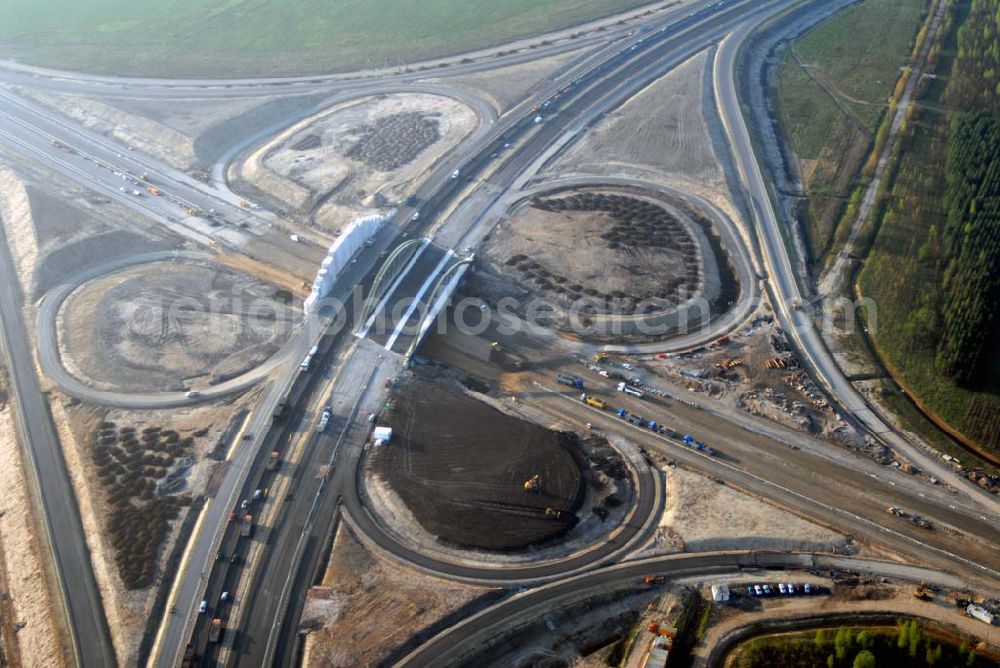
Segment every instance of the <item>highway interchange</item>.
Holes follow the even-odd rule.
[[[361,80],[342,77],[226,82],[128,81],[14,69],[3,71],[3,83],[77,91],[139,90],[150,96],[325,94],[322,106],[376,93],[416,91],[450,95],[470,105],[480,118],[479,129],[436,165],[414,192],[422,220],[410,223],[414,209],[405,205],[334,289],[339,296],[371,283],[382,256],[408,237],[428,236],[435,251],[409,273],[398,289],[413,295],[444,273],[441,258],[449,249],[459,256],[478,244],[491,222],[528,189],[558,186],[537,179],[542,165],[583,130],[693,54],[714,45],[713,89],[759,242],[761,268],[733,231],[743,283],[739,306],[704,333],[662,345],[661,350],[690,348],[727,333],[759,300],[758,272],[798,353],[829,395],[870,434],[953,488],[950,492],[910,478],[898,485],[872,463],[836,461],[843,469],[837,483],[866,493],[848,501],[840,489],[819,489],[788,471],[769,471],[767,461],[749,461],[750,448],[736,464],[708,461],[644,433],[631,435],[649,449],[666,453],[842,529],[892,547],[916,560],[953,570],[970,581],[1000,582],[993,556],[999,543],[997,503],[886,426],[848,382],[819,338],[810,315],[794,307],[803,300],[740,105],[737,65],[740,46],[756,26],[796,3],[787,1],[696,3],[651,19],[641,30],[619,28],[571,46],[595,47],[501,117],[483,102],[446,86],[422,82],[420,72]],[[43,372],[71,396],[108,405],[165,408],[210,399],[266,382],[265,398],[243,426],[224,481],[198,521],[171,589],[164,621],[151,645],[153,665],[177,666],[191,637],[199,653],[219,652],[226,665],[294,664],[297,615],[338,522],[348,521],[374,549],[413,567],[449,578],[511,587],[561,581],[572,575],[594,585],[616,577],[633,577],[649,565],[593,570],[619,560],[648,537],[662,507],[662,480],[650,467],[635,466],[639,494],[632,518],[614,539],[581,554],[536,565],[500,569],[453,563],[421,552],[387,531],[365,507],[359,485],[369,425],[357,417],[374,411],[385,398],[384,382],[399,373],[411,336],[396,345],[383,335],[359,339],[348,332],[323,333],[322,326],[304,326],[280,354],[250,374],[191,399],[180,392],[123,396],[95,390],[60,367],[54,341],[54,311],[75,284],[121,267],[115,264],[91,271],[46,294],[39,310],[39,359]],[[0,142],[76,182],[156,220],[201,247],[247,251],[257,242],[291,255],[301,252],[273,227],[271,213],[245,207],[224,180],[228,164],[280,127],[233,139],[206,183],[87,130],[6,90],[0,88]],[[5,275],[0,299],[7,352],[18,398],[22,433],[30,448],[71,631],[80,665],[113,665],[115,660],[71,487],[32,363],[15,278]],[[908,535],[915,530],[882,528],[885,506],[898,499],[964,534]],[[241,541],[227,517],[240,500],[264,485],[278,489],[259,510],[265,517],[252,541]],[[200,600],[218,601],[221,591],[238,592],[226,615],[240,633],[227,632],[220,648],[207,646],[206,616],[196,614]],[[485,62],[452,65],[448,72],[479,71],[567,50],[558,45]],[[124,173],[130,188],[145,171],[170,198],[136,197],[121,189]],[[427,651],[452,651],[474,636],[467,625],[436,638]],[[301,352],[320,343],[323,373],[296,377]],[[587,419],[580,406],[553,397],[542,406],[554,414]],[[335,411],[331,429],[318,435],[309,428],[320,406],[330,404]],[[816,456],[807,448],[790,456],[789,466],[804,472]],[[184,212],[218,210],[227,222],[217,227]],[[532,122],[537,110],[566,88],[542,125]],[[735,561],[707,557],[690,568],[733,568]],[[523,614],[515,598],[497,606],[493,615]],[[271,412],[286,399],[291,409],[283,421],[271,426]],[[295,465],[268,471],[272,450]],[[444,665],[440,659],[417,654],[408,665]],[[676,405],[668,419],[694,419]],[[615,429],[614,420],[595,415],[591,420]],[[10,273],[10,257],[0,257],[5,272]],[[449,177],[458,168],[463,179]]]

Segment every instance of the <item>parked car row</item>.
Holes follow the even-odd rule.
[[[764,597],[794,595],[811,595],[823,593],[818,585],[813,585],[809,583],[802,584],[790,583],[779,583],[776,585],[769,583],[746,585],[746,594],[751,597]]]

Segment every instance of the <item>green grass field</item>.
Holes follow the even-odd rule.
[[[928,4],[927,0],[867,0],[817,27],[795,42],[793,51],[787,51],[778,75],[779,105],[783,127],[794,152],[801,160],[809,199],[805,211],[805,233],[814,263],[821,264],[828,252],[847,199],[856,184],[854,178],[864,161],[864,153],[886,109],[886,103],[907,60]]]
[[[419,3],[395,0],[163,0],[156,2],[127,0],[12,0],[0,3],[0,56],[38,65],[104,73],[156,76],[232,76],[309,74],[392,65],[486,47],[572,25],[646,4],[647,0],[429,0]]]

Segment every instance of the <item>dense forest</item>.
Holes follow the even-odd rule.
[[[871,327],[876,348],[895,378],[919,405],[958,435],[981,449],[1000,453],[1000,0],[947,0],[945,18],[932,46],[926,77],[920,81],[895,151],[895,162],[886,181],[876,212],[878,229],[858,280],[859,292],[877,303],[877,326]],[[906,403],[895,401],[896,410],[907,410]]]
[[[997,309],[1000,304],[1000,122],[988,112],[961,114],[952,122],[946,171],[947,185],[946,196],[948,215],[943,235],[942,264],[945,268],[943,281],[942,334],[937,353],[937,368],[958,383],[966,386],[980,384],[989,368],[987,356],[998,333]]]
[[[942,305],[943,335],[937,351],[937,368],[961,385],[974,386],[987,382],[990,371],[988,356],[1000,333],[1000,199],[1000,123],[995,116],[1000,110],[1000,0],[973,0],[968,16],[958,31],[958,49],[945,101],[960,114],[952,121],[947,164],[947,194],[948,217],[943,236],[944,300]]]
[[[972,0],[968,15],[959,27],[957,36],[958,48],[946,96],[948,105],[954,109],[964,111],[986,111],[1000,113],[1000,25],[1000,0]]]

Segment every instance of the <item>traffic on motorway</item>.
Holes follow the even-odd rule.
[[[879,417],[838,364],[807,312],[781,218],[741,94],[741,50],[766,25],[787,16],[824,18],[820,0],[689,0],[487,59],[471,56],[428,73],[402,67],[365,77],[321,76],[238,80],[122,79],[0,63],[0,148],[90,194],[91,198],[162,226],[175,245],[82,264],[33,296],[17,273],[26,256],[7,227],[0,262],[3,358],[42,523],[69,660],[78,665],[233,666],[300,665],[309,642],[299,623],[331,557],[335,537],[347,533],[393,569],[497,592],[434,618],[382,656],[401,666],[467,665],[482,648],[524,626],[558,637],[552,610],[613,591],[624,600],[639,586],[658,591],[681,579],[726,577],[739,596],[756,603],[842,591],[837,571],[911,585],[983,592],[982,620],[1000,586],[1000,503]],[[469,296],[479,261],[515,208],[555,192],[604,188],[620,197],[657,194],[712,233],[741,285],[724,311],[699,331],[663,340],[590,340],[553,330],[506,335],[494,324],[425,355],[455,296]],[[445,541],[429,549],[421,528],[408,535],[380,513],[368,487],[378,448],[412,446],[411,425],[393,420],[402,382],[415,373],[459,377],[468,395],[480,392],[478,376],[496,375],[492,405],[503,413],[549,426],[582,442],[603,438],[603,480],[620,471],[632,483],[613,524],[566,547],[553,540],[506,561]],[[282,299],[299,311],[287,339],[237,372],[212,359],[213,373],[151,392],[87,379],[89,366],[69,360],[67,309],[96,282],[158,262],[256,266]],[[53,395],[113,414],[240,407],[215,446],[211,471],[167,548],[147,605],[151,621],[123,641],[104,574],[91,558],[98,541],[79,505],[79,476],[63,453],[60,417],[47,403]],[[297,210],[240,177],[237,167],[279,135],[334,110],[403,94],[447,98],[471,111],[473,130],[422,169],[399,198],[366,193],[380,208],[379,223],[331,235],[316,220],[334,193],[308,199]],[[913,464],[921,478],[880,466],[755,416],[737,416],[670,388],[640,368],[636,356],[695,350],[740,328],[765,303],[830,405],[862,436]],[[551,166],[669,73],[705,53],[704,107],[718,126],[735,208],[640,173],[604,177],[551,170]],[[898,563],[812,550],[707,551],[635,560],[663,540],[670,468],[680,465],[836,532],[906,560]],[[149,100],[308,99],[267,124],[232,133],[204,171],[179,167],[65,115],[18,87],[99,96],[112,87]],[[456,79],[488,75],[555,57],[561,64],[503,107]],[[509,498],[462,501],[479,508],[560,519],[562,511],[540,502],[549,471],[519,481]],[[167,350],[188,335],[188,312],[180,308],[137,334]],[[506,272],[526,271],[535,283],[566,292],[574,281],[511,257]],[[795,572],[782,579],[733,580],[780,569]],[[922,523],[894,522],[901,506],[918,513]],[[330,257],[338,242],[351,247],[349,257]],[[101,463],[101,477],[118,480],[114,467]],[[581,490],[576,507],[598,502]],[[599,457],[576,454],[584,470]],[[359,129],[361,137],[378,133],[378,123]],[[220,317],[228,323],[245,314],[236,309]],[[168,471],[163,457],[142,462]],[[600,294],[600,280],[578,290]],[[478,311],[493,315],[484,293]],[[161,297],[142,295],[144,309]]]

